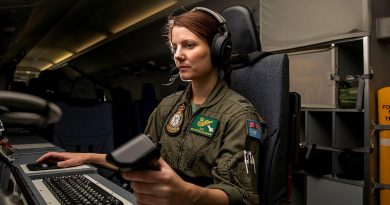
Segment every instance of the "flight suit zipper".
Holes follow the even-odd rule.
[[[185,168],[185,170],[189,170],[192,166],[194,163],[196,159],[198,154],[208,147],[214,140],[218,134],[219,131],[222,131],[219,129],[217,129],[215,134],[210,138],[209,138],[207,142],[199,148],[191,155]],[[218,127],[220,127],[223,125],[219,124]],[[195,113],[194,116],[196,116]],[[200,107],[199,110],[201,109]],[[197,112],[196,113],[197,115]]]
[[[186,134],[185,130],[187,129],[189,123],[193,121],[193,115],[192,117],[189,113],[190,109],[191,108],[190,103],[186,103],[185,120],[187,117],[191,117],[184,125],[183,127],[182,134],[183,137],[179,143],[179,151],[178,156],[176,160],[176,163],[177,167],[180,167],[180,164],[183,151],[184,144],[186,140]]]
[[[189,103],[187,103],[186,108],[186,115],[191,117],[187,122],[183,128],[184,128],[182,132],[184,133],[182,134],[183,138],[180,143],[179,146],[179,155],[176,162],[179,167],[182,160],[183,154],[183,150],[185,142],[187,137],[186,136],[188,132],[189,126],[189,125],[193,123],[194,119],[194,115],[195,116],[204,108],[200,107],[194,114],[193,112],[192,115],[189,114],[190,108],[192,113],[192,111],[191,104]]]

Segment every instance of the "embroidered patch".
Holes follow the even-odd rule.
[[[207,137],[212,137],[213,135],[216,131],[217,126],[219,122],[218,120],[212,118],[204,117],[206,116],[197,115],[191,125],[190,130],[190,131],[203,135]]]
[[[249,119],[247,119],[247,132],[248,136],[255,138],[262,141],[262,129],[261,124],[256,121]]]
[[[183,102],[178,108],[177,112],[174,114],[173,114],[168,123],[166,126],[166,131],[168,135],[173,136],[177,135],[180,131],[181,130],[184,118],[184,115],[185,105]]]

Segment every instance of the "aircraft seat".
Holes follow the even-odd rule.
[[[265,120],[268,128],[268,138],[261,143],[260,152],[259,178],[258,189],[260,197],[260,204],[265,205],[270,205],[281,204],[286,197],[287,189],[288,163],[290,159],[290,155],[288,146],[290,136],[288,132],[289,114],[289,64],[287,54],[269,54],[252,61],[242,62],[234,62],[242,65],[238,67],[233,64],[232,79],[231,88],[247,98],[254,106],[258,112]],[[233,54],[247,55],[248,57],[252,53],[261,51],[261,46],[258,32],[252,14],[246,7],[240,6],[233,6],[222,10],[221,15],[227,20],[227,26],[231,33],[233,49]]]
[[[54,125],[53,140],[54,143],[68,151],[85,152],[108,153],[113,150],[113,138],[112,111],[112,107],[111,103],[103,102],[99,101],[95,85],[91,80],[83,77],[77,79],[73,82],[69,101],[63,101],[57,103],[63,111],[63,116],[58,123]]]
[[[138,134],[137,129],[136,109],[135,108],[130,91],[126,90],[121,87],[115,87],[111,93],[112,99],[113,121],[114,147],[118,147],[123,144],[130,140],[130,139]]]

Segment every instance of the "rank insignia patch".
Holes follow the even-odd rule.
[[[184,112],[185,108],[186,108],[184,103],[178,107],[177,113],[173,114],[168,123],[166,126],[166,131],[170,136],[174,136],[178,134],[181,130],[184,119]]]
[[[203,135],[207,137],[212,137],[215,132],[219,121],[215,119],[206,117],[205,116],[197,115],[191,125],[190,130],[190,131]]]
[[[247,132],[248,136],[255,138],[261,141],[262,141],[262,129],[261,124],[256,121],[249,119],[247,119]]]

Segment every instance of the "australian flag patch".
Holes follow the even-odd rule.
[[[259,140],[262,141],[262,128],[260,123],[256,121],[249,119],[247,119],[247,135],[251,137]]]

